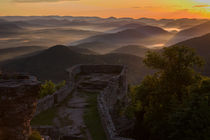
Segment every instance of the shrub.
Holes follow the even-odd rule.
[[[33,131],[31,135],[29,136],[28,140],[41,140],[41,136],[39,132],[37,131]]]
[[[53,83],[53,82],[49,80],[50,81],[45,81],[45,83],[41,85],[41,88],[39,94],[39,98],[42,98],[48,95],[50,95],[54,93],[55,91],[60,89],[65,86],[66,82],[64,81],[61,82],[57,84],[57,85]]]
[[[39,94],[39,98],[42,98],[48,95],[49,95],[53,94],[56,90],[56,85],[51,81],[45,81],[45,83],[41,85],[40,93]]]

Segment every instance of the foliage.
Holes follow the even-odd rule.
[[[33,131],[31,135],[29,136],[28,140],[41,140],[41,136],[39,132],[37,131]]]
[[[209,88],[210,88],[209,79],[201,76],[195,69],[201,67],[204,63],[201,58],[196,55],[194,51],[186,47],[173,46],[175,47],[166,48],[161,52],[149,52],[143,62],[149,67],[158,70],[155,74],[146,76],[140,85],[135,87],[131,88],[130,93],[131,101],[127,109],[128,114],[136,119],[135,131],[134,134],[136,139],[147,140],[169,140],[167,139],[176,140],[176,139],[183,140],[189,140],[208,139],[210,131],[209,127],[210,125],[210,111],[208,107]]]
[[[39,98],[42,98],[48,95],[54,94],[53,93],[57,90],[58,90],[63,87],[64,87],[66,83],[64,82],[66,81],[63,81],[57,84],[57,85],[53,83],[53,82],[49,80],[50,81],[45,81],[45,83],[41,85],[41,88],[39,94]]]

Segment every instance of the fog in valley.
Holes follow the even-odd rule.
[[[129,18],[117,18],[113,17],[107,18],[92,17],[52,16],[32,16],[26,17],[16,16],[0,17],[0,60],[3,70],[5,65],[5,70],[30,72],[44,79],[58,80],[53,71],[46,73],[45,65],[49,62],[49,67],[53,67],[53,58],[60,62],[65,61],[65,68],[61,68],[61,72],[54,71],[59,75],[64,72],[64,69],[75,64],[85,63],[122,64],[130,65],[129,67],[137,68],[135,72],[130,72],[129,76],[130,82],[135,83],[141,81],[144,76],[150,71],[142,65],[142,60],[147,52],[150,50],[158,51],[165,47],[176,45],[178,42],[180,45],[184,41],[207,35],[210,31],[210,21],[206,19],[189,19],[185,18],[181,19],[163,19],[141,18],[137,19]],[[134,62],[133,59],[138,59],[139,62]],[[37,69],[40,69],[43,73],[39,73]],[[63,47],[58,46],[64,45],[68,50]],[[43,63],[43,67],[41,67],[39,63]],[[57,54],[60,57],[54,58]],[[33,65],[33,63],[37,63],[39,65]],[[190,47],[191,43],[187,43]],[[205,54],[206,58],[209,54]],[[42,61],[46,58],[46,62]],[[50,74],[49,77],[45,75]],[[52,66],[51,63],[48,61],[52,61]]]

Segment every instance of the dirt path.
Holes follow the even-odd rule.
[[[83,96],[80,92],[76,91],[74,91],[71,98],[63,105],[58,108],[58,111],[57,116],[54,121],[57,127],[59,127],[61,132],[63,136],[71,136],[76,139],[84,139],[86,136],[86,126],[83,119],[84,113],[88,104],[86,101],[87,100],[85,96]]]

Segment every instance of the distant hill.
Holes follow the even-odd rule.
[[[151,70],[150,70],[143,65],[142,60],[141,58],[136,56],[124,54],[118,54],[96,55],[86,55],[77,53],[65,46],[59,45],[60,46],[55,46],[43,51],[42,52],[32,56],[10,60],[3,63],[1,63],[1,68],[4,72],[5,71],[27,72],[37,76],[38,77],[42,80],[50,79],[56,81],[66,79],[66,72],[65,70],[70,67],[77,64],[124,64],[128,66],[128,78],[130,82],[135,83],[136,83],[143,79],[143,77],[147,74],[151,72]]]
[[[111,43],[107,43],[94,41],[95,42],[92,42],[82,43],[75,46],[74,47],[82,48],[90,50],[99,54],[104,54],[108,53],[113,50],[119,47],[119,46],[116,45]]]
[[[91,50],[86,48],[83,48],[72,46],[67,47],[71,50],[81,54],[92,55],[96,55],[97,53]]]
[[[116,33],[111,33],[98,35],[94,36],[75,42],[74,45],[85,43],[96,42],[107,43],[117,45],[124,45],[135,44],[150,45],[158,44],[166,42],[172,35],[172,34],[158,27],[152,26],[142,26],[140,27],[136,27],[138,28],[124,30]]]
[[[18,47],[8,48],[0,49],[0,61],[4,61],[8,59],[12,59],[12,58],[27,54],[31,53],[45,49],[44,47],[36,46],[21,46],[23,47]]]
[[[120,48],[114,50],[109,53],[118,53],[125,54],[129,54],[141,57],[144,57],[146,53],[149,49],[145,47],[136,45],[127,45],[129,46],[124,46]]]
[[[105,32],[108,33],[115,33],[123,31],[129,29],[133,29],[138,28],[146,25],[143,23],[139,24],[141,23],[130,23],[132,24],[127,24],[118,28]]]
[[[202,24],[201,24],[185,30],[183,30],[176,34],[167,44],[168,46],[171,45],[172,45],[179,42],[189,39],[196,37],[198,37],[204,35],[208,33],[210,33],[210,22],[206,22]]]
[[[23,28],[15,24],[16,23],[8,22],[3,20],[1,21],[0,22],[0,33],[1,37],[4,36],[5,36],[17,33],[23,30]]]
[[[35,27],[33,26],[38,27],[40,27],[45,26],[43,27],[58,26],[72,26],[77,25],[75,26],[84,25],[89,25],[89,23],[85,21],[75,20],[69,21],[71,20],[65,19],[58,19],[54,18],[50,17],[52,18],[48,18],[44,17],[46,18],[37,18],[21,21],[14,21],[14,23],[16,23],[18,25],[22,26],[26,27],[24,26]]]
[[[173,20],[171,21],[164,25],[166,26],[163,27],[170,28],[178,28],[182,29],[193,28],[191,27],[199,25],[208,21],[207,19],[195,19],[181,18],[183,19],[179,19]]]
[[[206,63],[204,71],[204,74],[210,76],[210,34],[206,34],[206,35],[199,37],[187,40],[176,44],[178,46],[185,46],[193,48],[198,54],[199,55],[203,57],[205,59]]]

